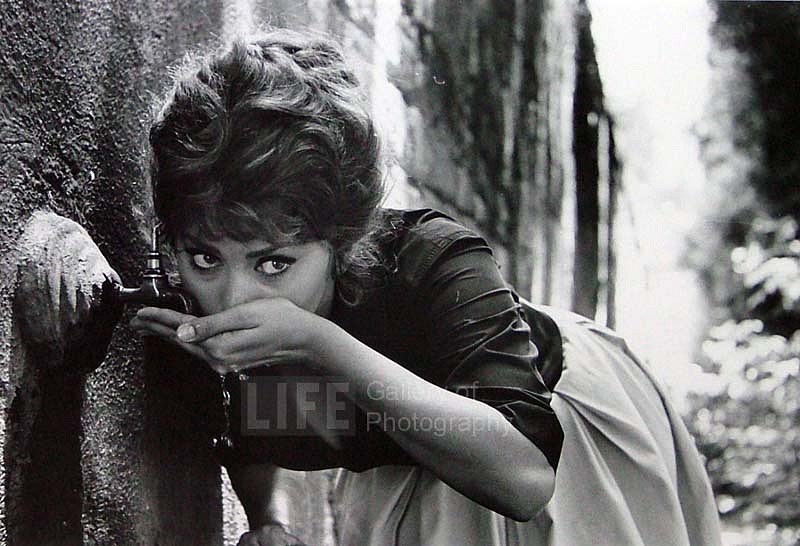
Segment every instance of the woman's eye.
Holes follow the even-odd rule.
[[[256,269],[267,276],[273,276],[278,275],[288,270],[295,260],[288,258],[270,258],[259,263]]]
[[[201,269],[210,269],[215,267],[219,265],[219,260],[215,256],[208,254],[199,253],[191,255],[192,260],[195,266]]]

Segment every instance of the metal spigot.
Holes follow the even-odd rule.
[[[141,285],[137,288],[128,288],[114,282],[105,283],[103,289],[105,299],[117,304],[134,304],[171,309],[186,314],[195,314],[197,307],[195,300],[184,290],[171,284],[162,266],[162,255],[159,250],[158,237],[158,224],[152,228],[150,249],[146,256],[146,264]]]

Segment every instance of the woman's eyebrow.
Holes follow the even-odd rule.
[[[246,258],[255,258],[267,256],[275,251],[275,247],[266,247],[261,249],[260,249],[249,252],[246,254]]]
[[[204,250],[209,250],[216,254],[220,254],[219,253],[218,249],[212,244],[197,239],[190,235],[184,235],[184,238],[186,245],[183,246],[190,246],[197,247]]]

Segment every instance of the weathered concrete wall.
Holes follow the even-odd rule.
[[[152,93],[158,91],[165,66],[176,61],[186,48],[204,42],[222,27],[220,2],[204,1],[111,3],[97,0],[77,2],[11,1],[0,3],[0,284],[0,378],[3,388],[2,443],[4,447],[1,542],[15,545],[74,544],[209,544],[220,541],[219,474],[209,459],[176,460],[199,441],[174,432],[189,428],[185,419],[175,418],[168,423],[154,417],[164,409],[164,401],[144,389],[153,380],[154,366],[144,366],[140,344],[124,326],[119,326],[103,366],[88,375],[73,373],[53,362],[39,362],[21,342],[11,304],[16,276],[16,242],[27,219],[37,209],[53,210],[84,225],[112,265],[129,284],[140,275],[148,198],[144,188],[143,134]]]
[[[518,0],[505,2],[482,0],[445,1],[419,0],[402,3],[403,61],[391,72],[406,102],[409,135],[402,159],[408,182],[418,190],[422,201],[434,203],[469,221],[493,242],[507,279],[523,296],[573,309],[577,302],[586,314],[594,316],[598,297],[589,298],[594,307],[573,296],[597,288],[598,262],[607,259],[597,249],[601,218],[581,213],[593,208],[606,208],[614,204],[602,201],[600,163],[609,169],[608,149],[598,148],[598,125],[607,118],[592,45],[589,13],[583,1]],[[602,219],[612,224],[613,214]],[[583,278],[594,274],[593,283]],[[586,244],[576,250],[576,241]]]

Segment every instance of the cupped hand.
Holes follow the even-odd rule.
[[[204,360],[219,374],[241,371],[252,367],[301,360],[312,362],[310,346],[311,332],[319,326],[320,317],[298,307],[285,298],[265,298],[238,305],[212,315],[198,317],[167,309],[148,307],[141,309],[130,323],[131,327],[142,333],[155,335],[178,345],[188,352]]]
[[[283,527],[277,524],[269,524],[243,534],[240,538],[236,546],[308,546],[298,538],[284,530]]]

